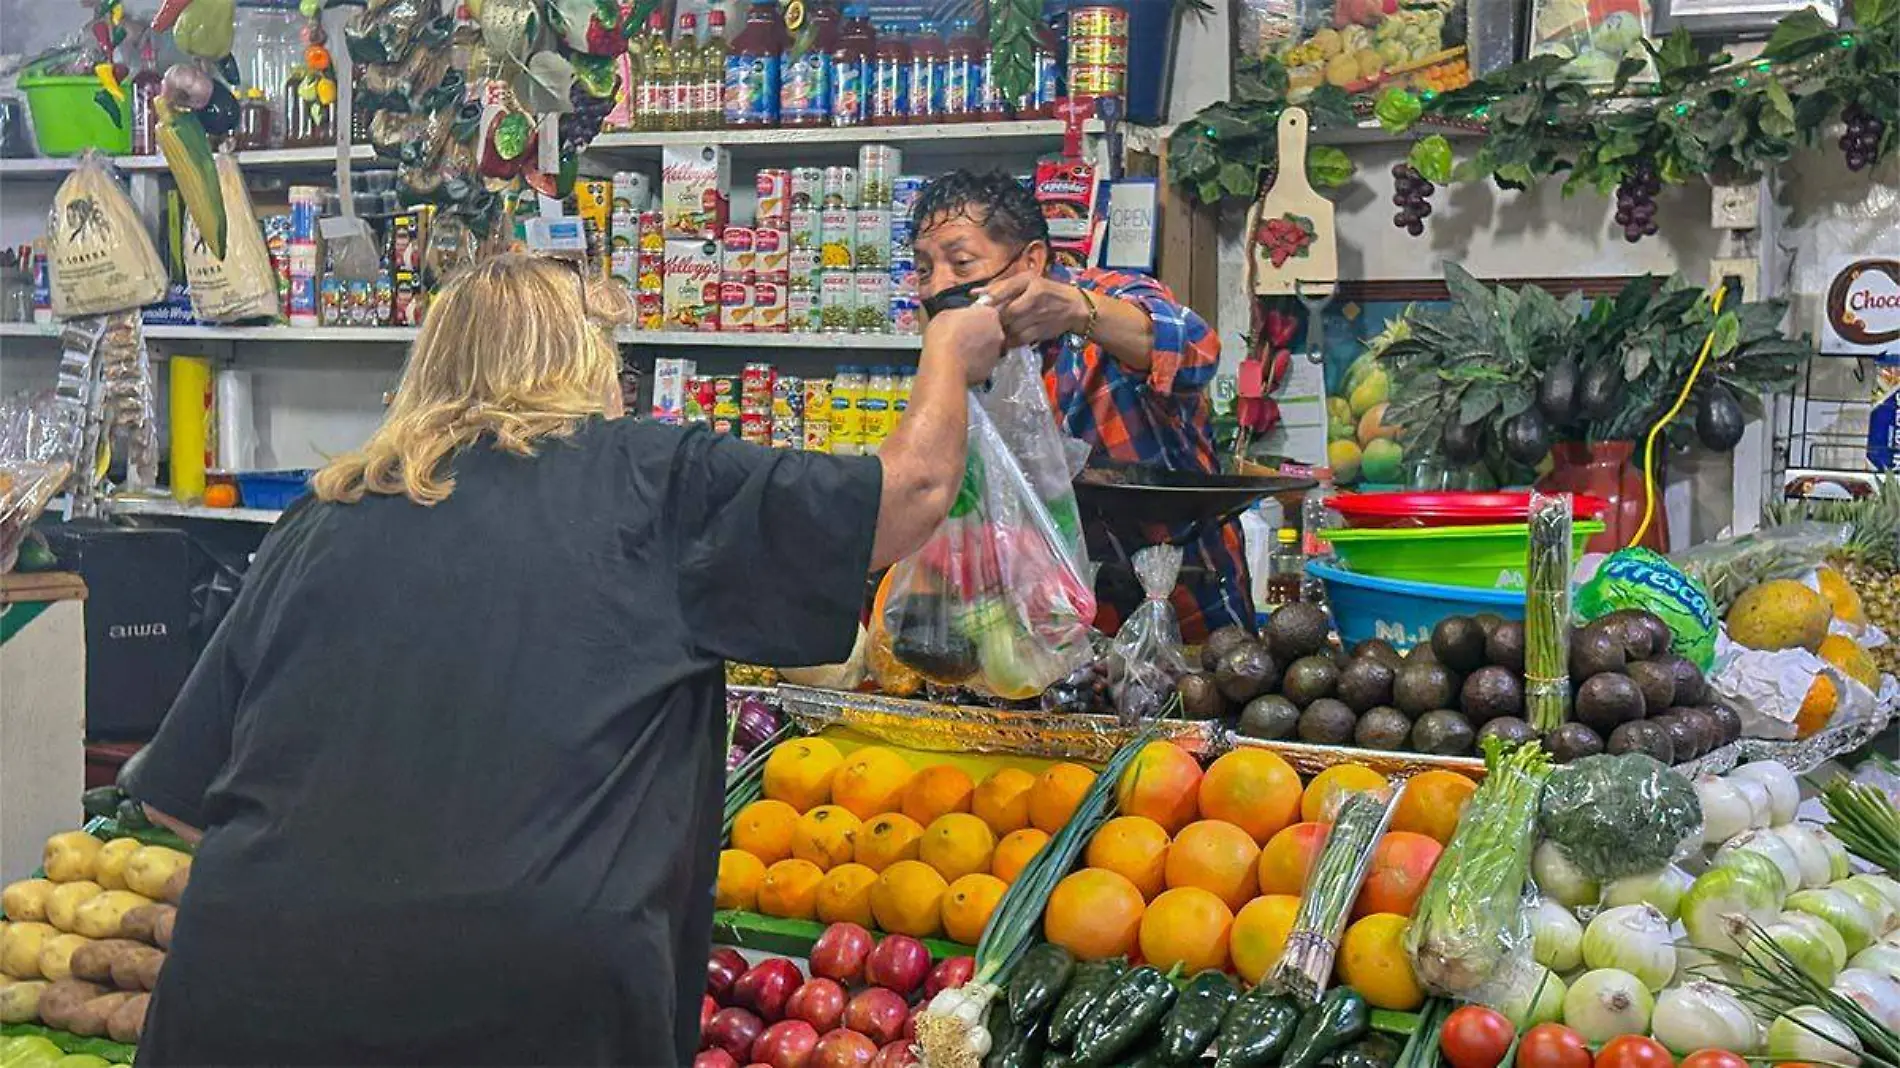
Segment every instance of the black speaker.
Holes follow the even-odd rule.
[[[85,520],[42,527],[63,569],[78,573],[86,582],[86,732],[88,741],[147,741],[153,736],[192,667],[190,542],[183,532],[175,529],[119,527],[97,521]]]

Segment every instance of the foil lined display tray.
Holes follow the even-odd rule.
[[[1392,780],[1401,780],[1428,770],[1451,770],[1481,782],[1485,776],[1485,766],[1482,758],[1443,756],[1413,752],[1391,751],[1253,738],[1235,735],[1231,741],[1234,746],[1267,750],[1280,756],[1305,778],[1337,765],[1351,764],[1362,765]]]
[[[1900,710],[1900,694],[1889,687],[1884,697],[1871,714],[1823,728],[1805,739],[1783,740],[1744,738],[1710,752],[1692,762],[1676,765],[1676,769],[1686,775],[1722,774],[1743,763],[1759,760],[1775,760],[1785,765],[1797,775],[1804,775],[1827,762],[1844,756],[1869,744],[1886,729]]]
[[[889,744],[927,751],[1001,753],[1101,764],[1137,732],[1110,716],[1054,714],[1038,710],[1008,710],[983,706],[947,704],[785,685],[777,687],[779,703],[790,718],[812,731],[835,725],[846,727]],[[1161,722],[1161,735],[1204,759],[1230,748],[1228,733],[1219,721],[1166,720]]]

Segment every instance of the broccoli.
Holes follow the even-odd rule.
[[[1676,859],[1686,838],[1699,834],[1702,818],[1699,801],[1689,780],[1645,753],[1589,756],[1555,769],[1548,779],[1539,812],[1539,831],[1590,879],[1603,881],[1661,869]]]

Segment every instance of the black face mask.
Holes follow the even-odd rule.
[[[921,307],[927,316],[933,316],[944,311],[965,308],[973,305],[979,292],[1009,273],[1023,253],[1020,249],[1002,268],[988,277],[964,282],[940,291],[921,301]]]

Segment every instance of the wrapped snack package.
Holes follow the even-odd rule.
[[[66,319],[137,309],[164,297],[168,278],[162,261],[130,200],[105,158],[89,150],[72,173],[60,184],[47,220],[51,270],[51,297],[54,316]]]
[[[275,272],[234,154],[222,151],[216,158],[216,171],[226,219],[230,222],[223,258],[214,254],[200,234],[195,219],[188,219],[185,247],[186,269],[194,315],[200,320],[215,323],[276,317],[280,309]]]
[[[1665,621],[1674,635],[1672,650],[1706,672],[1713,665],[1718,624],[1707,588],[1663,557],[1646,548],[1621,549],[1604,560],[1594,576],[1577,590],[1575,601],[1577,615],[1587,622],[1621,609],[1645,609]]]
[[[1112,650],[1120,658],[1121,678],[1115,695],[1116,711],[1125,723],[1158,716],[1177,679],[1191,669],[1182,650],[1178,618],[1169,598],[1177,583],[1183,556],[1180,546],[1160,545],[1138,550],[1131,561],[1144,592],[1144,602],[1131,613],[1114,640]]]

